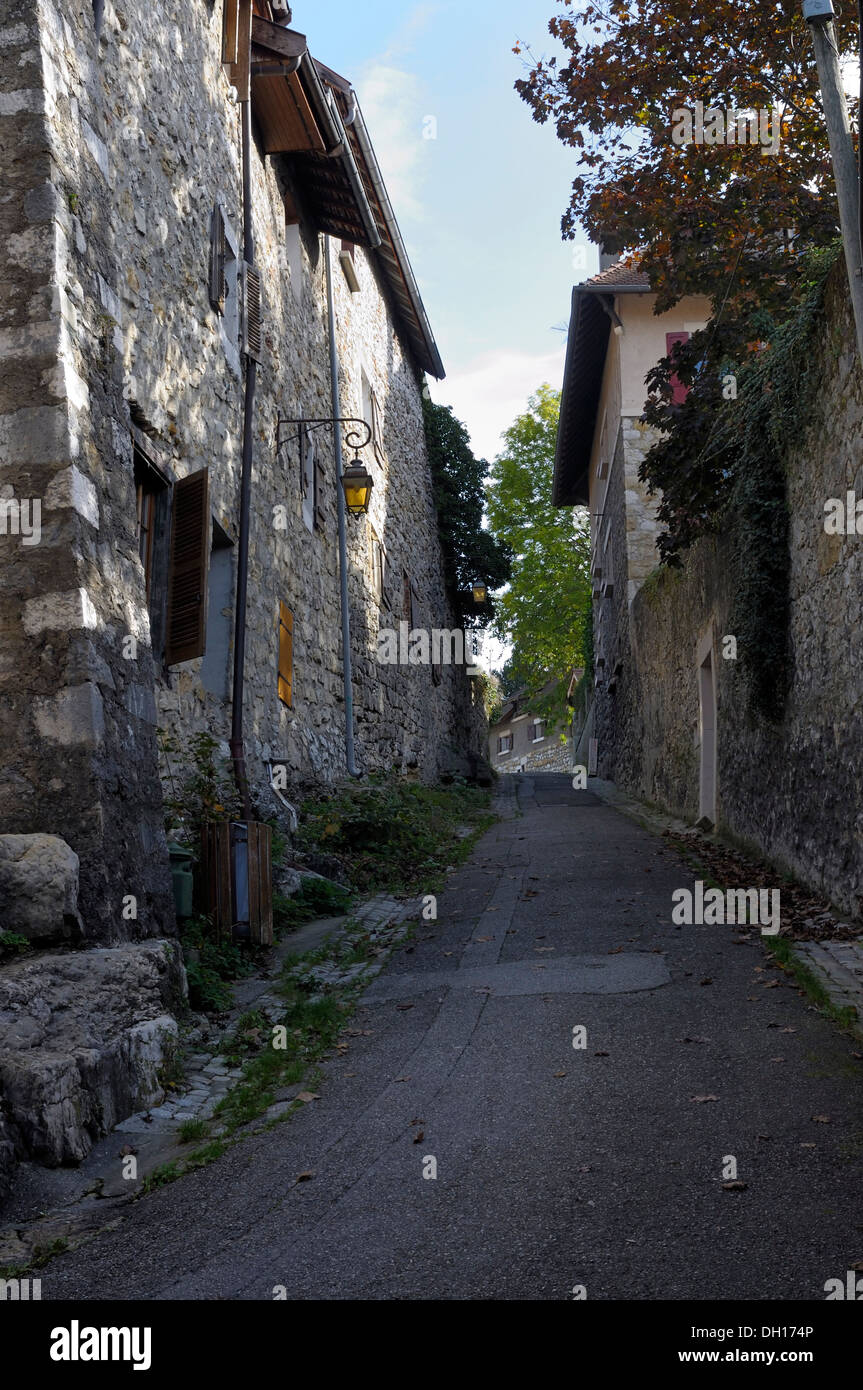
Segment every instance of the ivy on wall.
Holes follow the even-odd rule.
[[[659,543],[664,564],[681,565],[680,554],[700,536],[718,532],[730,537],[733,601],[728,630],[738,638],[738,660],[746,681],[748,710],[772,722],[782,719],[788,690],[791,563],[786,471],[787,456],[805,435],[820,376],[819,334],[823,328],[825,285],[842,249],[836,245],[812,252],[795,313],[770,331],[770,341],[752,353],[737,373],[729,362],[707,382],[695,381],[687,403],[688,415],[707,414],[708,400],[712,417],[700,449],[689,449],[685,467],[675,468],[677,453],[687,452],[685,434],[661,440],[646,456],[641,474],[655,490],[669,485],[659,514],[671,527]],[[717,399],[719,381],[733,381],[734,397]]]

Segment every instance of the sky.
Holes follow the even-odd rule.
[[[524,60],[511,51],[519,38],[538,56],[556,51],[547,27],[559,0],[371,0],[328,0],[314,5],[295,0],[292,27],[307,35],[312,54],[354,83],[447,374],[443,383],[430,382],[432,398],[453,408],[470,433],[475,454],[491,460],[502,448],[500,435],[526,407],[529,395],[543,382],[561,386],[571,287],[597,269],[597,254],[583,235],[578,243],[563,243],[559,226],[575,172],[574,152],[559,143],[552,125],[539,126],[512,84],[525,71]]]

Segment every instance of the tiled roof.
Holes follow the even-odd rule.
[[[646,273],[642,271],[636,266],[622,262],[618,262],[584,282],[583,288],[619,288],[624,286],[647,291],[649,287],[649,279]]]

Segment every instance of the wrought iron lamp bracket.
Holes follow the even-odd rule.
[[[315,430],[330,426],[336,427],[350,425],[360,427],[346,432],[345,437],[346,446],[356,454],[372,442],[372,429],[366,420],[356,417],[329,417],[317,419],[277,417],[276,451],[278,456],[283,448],[287,448],[296,441],[303,441],[308,434]],[[298,426],[297,432],[288,437],[283,437],[283,427]]]

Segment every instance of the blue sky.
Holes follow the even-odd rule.
[[[574,152],[559,144],[552,125],[539,126],[512,86],[523,70],[523,60],[511,51],[517,38],[529,43],[535,55],[555,51],[547,26],[559,0],[435,0],[414,4],[383,0],[365,6],[354,0],[329,0],[315,5],[293,4],[293,27],[307,35],[314,55],[354,82],[447,371],[447,380],[431,387],[434,398],[452,406],[471,432],[475,453],[491,458],[499,449],[499,436],[543,380],[561,385],[565,334],[553,329],[567,321],[571,286],[596,269],[596,252],[581,238],[581,265],[574,264],[574,244],[561,241],[560,222],[575,171]]]

